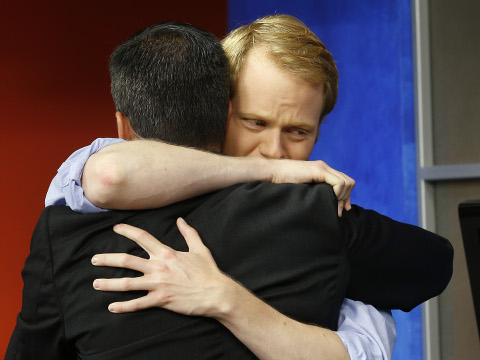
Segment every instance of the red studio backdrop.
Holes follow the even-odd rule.
[[[178,21],[189,22],[212,32],[220,38],[225,35],[227,27],[227,0],[211,0],[207,2],[182,0],[170,1],[147,0],[134,2],[124,0],[82,1],[69,2],[57,0],[43,1],[0,1],[0,106],[5,136],[1,142],[2,176],[0,176],[2,248],[0,260],[1,291],[0,302],[1,315],[0,354],[3,357],[21,305],[22,286],[21,273],[25,259],[28,254],[31,235],[44,205],[44,198],[49,184],[63,160],[72,152],[99,137],[116,137],[114,108],[109,91],[108,58],[113,49],[135,31],[160,21]]]

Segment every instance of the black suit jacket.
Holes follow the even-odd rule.
[[[383,308],[411,308],[442,291],[451,276],[452,249],[446,240],[418,228],[396,222],[375,213],[356,207],[339,221],[336,214],[337,201],[329,185],[276,185],[261,183],[248,183],[152,211],[116,211],[99,214],[78,214],[65,207],[50,207],[43,212],[32,239],[31,251],[22,274],[24,279],[23,305],[7,353],[7,359],[69,359],[149,359],[153,358],[198,359],[243,359],[254,358],[253,354],[219,323],[211,319],[179,315],[162,309],[152,309],[130,314],[112,314],[107,311],[108,303],[139,297],[139,293],[105,293],[92,290],[94,278],[136,276],[132,270],[93,267],[89,261],[94,254],[109,252],[127,252],[142,256],[147,256],[137,245],[111,231],[114,224],[122,222],[143,228],[174,249],[186,251],[187,246],[175,226],[176,217],[182,216],[197,230],[212,253],[220,269],[236,279],[279,311],[300,321],[336,329],[340,306],[345,296],[368,302]]]

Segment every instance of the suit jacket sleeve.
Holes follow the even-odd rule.
[[[27,258],[22,274],[24,283],[22,308],[17,318],[17,323],[9,343],[5,359],[48,359],[52,360],[76,358],[66,343],[65,339],[62,313],[56,291],[53,275],[48,234],[48,216],[49,208],[43,211],[32,236],[29,256]]]
[[[349,287],[347,291],[347,297],[368,303],[378,308],[393,309],[400,309],[404,311],[409,311],[423,302],[442,293],[451,279],[453,268],[453,249],[449,241],[440,236],[415,226],[398,222],[372,211],[355,206],[341,220],[344,226],[348,253],[351,266],[351,275]]]

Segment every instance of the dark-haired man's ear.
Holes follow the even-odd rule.
[[[129,120],[127,116],[122,113],[118,111],[115,114],[117,124],[118,136],[118,137],[128,141],[138,139],[138,137],[132,128]]]

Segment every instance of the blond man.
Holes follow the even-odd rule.
[[[223,152],[232,156],[247,156],[247,158],[231,158],[146,140],[136,141],[108,146],[91,156],[86,163],[82,179],[83,190],[76,181],[62,181],[69,184],[61,190],[52,186],[46,204],[57,204],[75,196],[78,200],[67,205],[82,204],[78,210],[97,211],[101,208],[138,209],[162,206],[239,182],[254,180],[281,182],[327,181],[333,186],[339,198],[339,215],[343,207],[350,209],[349,196],[354,183],[349,177],[330,168],[322,162],[302,162],[285,160],[307,160],[317,139],[321,121],[334,107],[337,95],[338,74],[332,57],[320,40],[298,20],[289,16],[276,15],[258,20],[250,25],[239,28],[227,37],[223,43],[230,62],[231,88],[231,105]],[[350,324],[352,335],[341,332],[336,333],[314,326],[299,323],[277,312],[219,271],[213,260],[193,229],[179,222],[180,229],[191,247],[190,253],[179,253],[168,268],[177,268],[180,272],[168,274],[174,283],[180,284],[187,290],[169,294],[166,298],[176,297],[173,302],[155,296],[152,289],[147,297],[129,302],[111,304],[110,311],[125,312],[153,306],[161,306],[184,313],[214,317],[225,325],[261,359],[296,358],[312,358],[321,352],[324,359],[344,359],[365,356],[369,358],[391,358],[395,333],[391,317],[385,313],[381,316],[373,308],[354,302],[348,304],[340,320]],[[98,280],[94,286],[99,290],[130,290],[123,280]],[[123,254],[95,257],[95,265],[116,266]],[[129,228],[122,233],[142,244],[136,229]],[[353,323],[348,317],[362,312],[360,324]],[[192,258],[201,258],[200,267],[192,267]],[[129,140],[136,137],[135,131],[129,129]],[[441,275],[433,283],[442,283]],[[186,281],[182,274],[188,277],[196,281]],[[220,299],[211,295],[224,294]],[[218,309],[230,309],[224,312]]]

